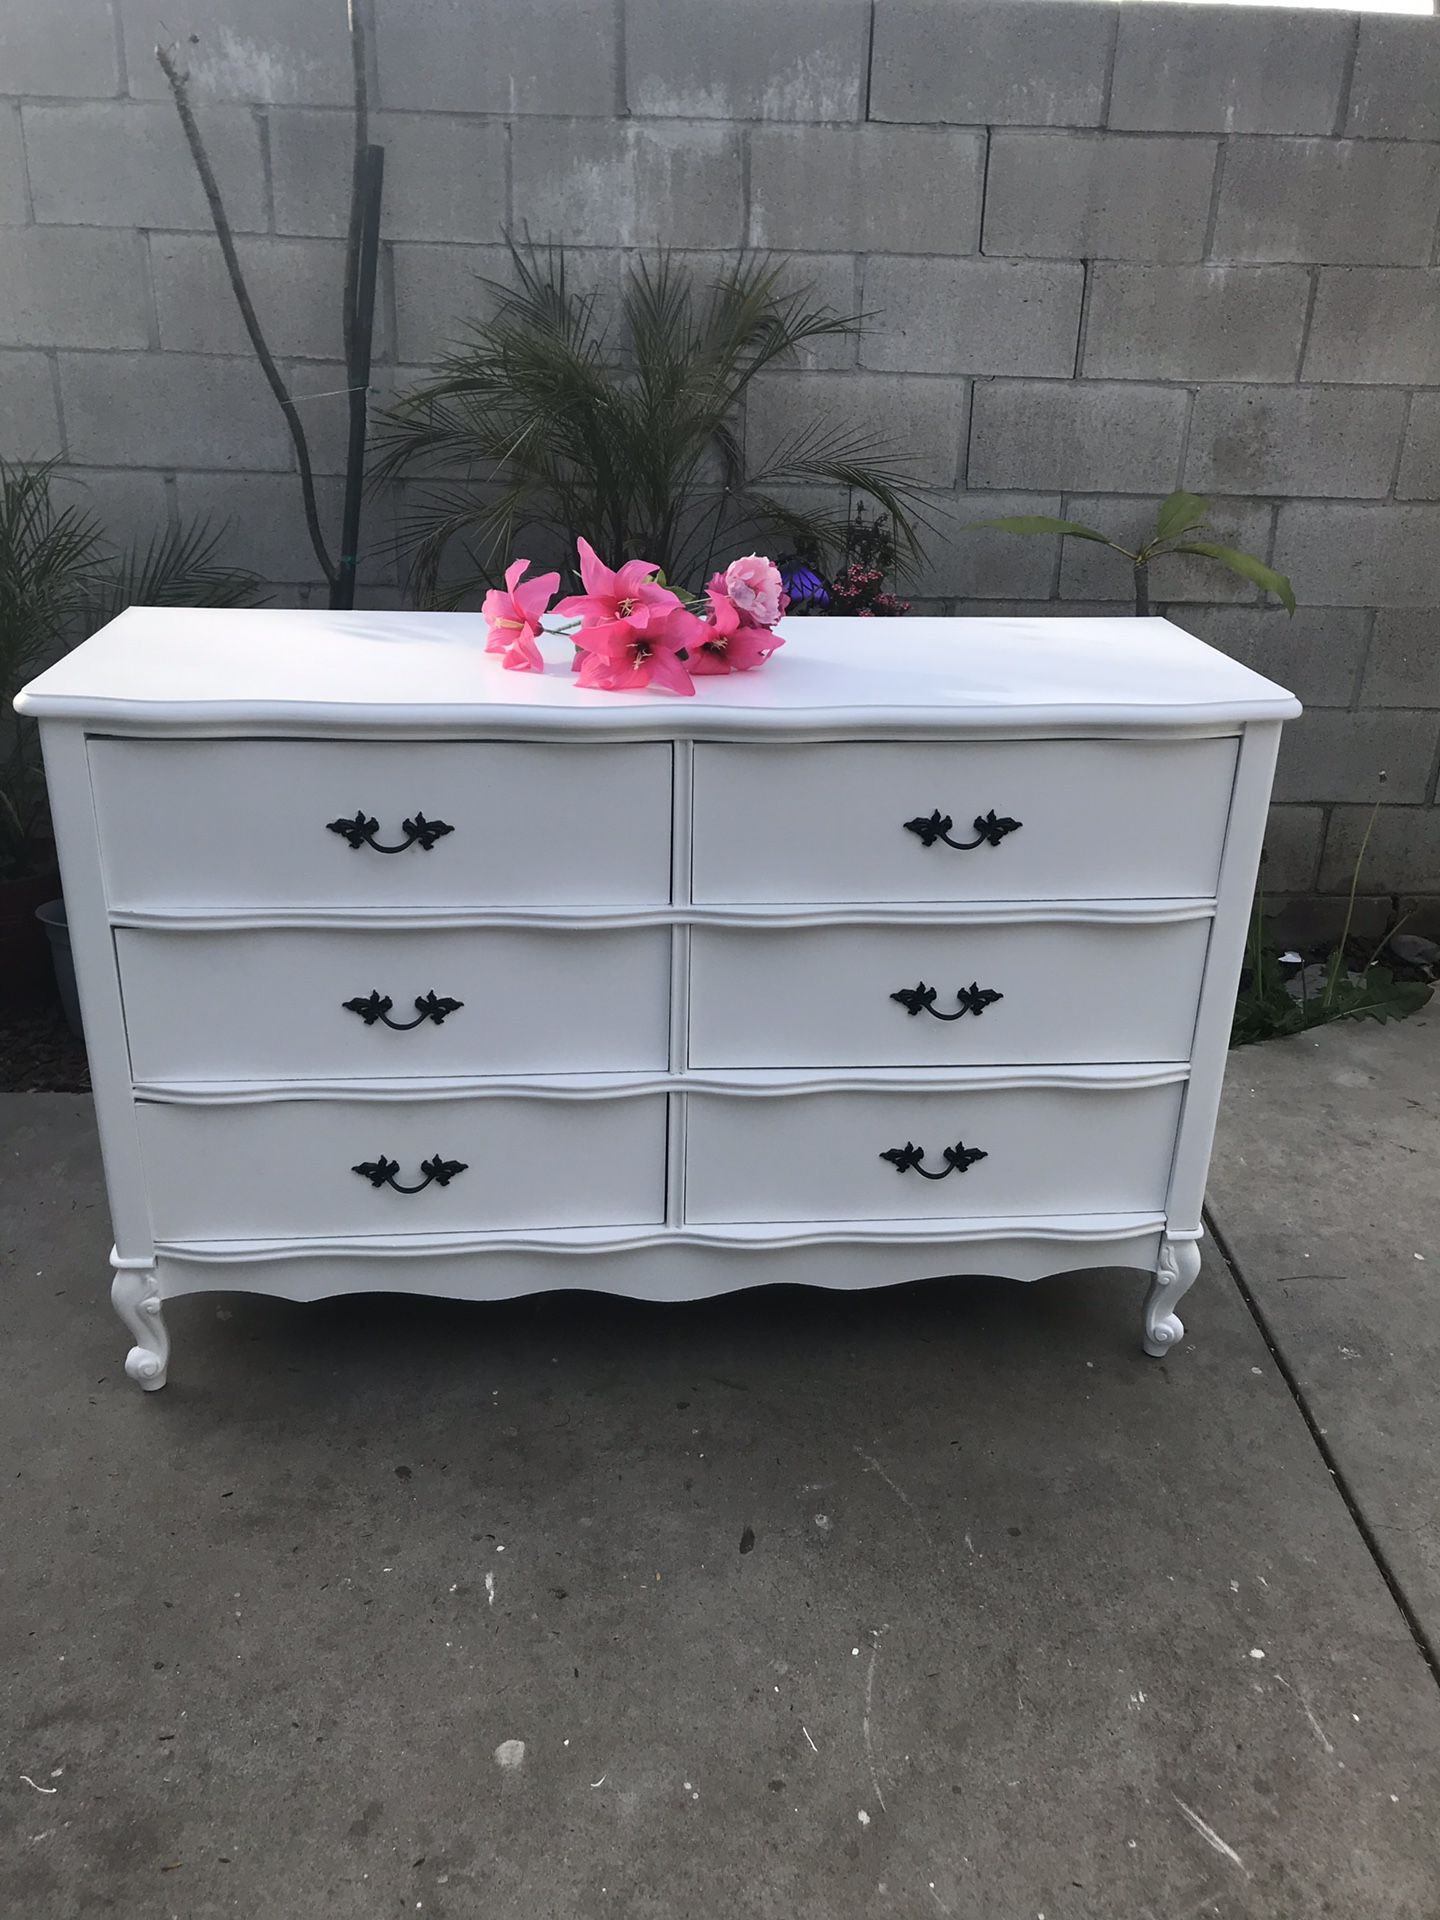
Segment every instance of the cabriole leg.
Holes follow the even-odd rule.
[[[163,1318],[162,1303],[153,1266],[138,1267],[116,1265],[111,1292],[113,1307],[137,1343],[129,1351],[124,1364],[127,1375],[145,1391],[157,1391],[166,1384],[170,1342]]]
[[[1185,1329],[1173,1309],[1198,1277],[1201,1261],[1198,1241],[1172,1239],[1167,1236],[1162,1241],[1155,1275],[1146,1298],[1143,1317],[1143,1347],[1151,1357],[1162,1357],[1182,1339]]]

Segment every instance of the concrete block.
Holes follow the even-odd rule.
[[[1206,386],[1197,393],[1190,431],[1185,484],[1194,491],[1382,498],[1389,492],[1404,423],[1404,392],[1382,389],[1265,386]]]
[[[341,353],[344,250],[342,242],[265,236],[237,242],[237,253],[254,306],[272,352],[278,356],[325,359]],[[149,242],[161,347],[165,350],[244,355],[251,349],[218,247],[211,236],[152,236]],[[375,352],[378,357],[389,350],[384,298],[377,298]]]
[[[1274,791],[1275,800],[1315,803],[1380,801],[1389,805],[1415,805],[1427,798],[1440,734],[1440,712],[1349,711],[1316,708],[1287,724],[1283,735]],[[1377,858],[1369,870],[1384,871]]]
[[[226,467],[284,470],[293,454],[284,419],[257,365],[250,359],[225,359],[175,353],[134,354],[62,353],[59,358],[63,409],[71,462],[105,466],[218,469]]]
[[[632,114],[674,118],[744,120],[855,121],[863,116],[864,79],[869,50],[870,4],[862,0],[730,0],[722,7],[677,6],[674,0],[626,0],[625,109]]]
[[[0,351],[0,456],[10,461],[40,461],[58,458],[64,452],[49,359],[40,352]]]
[[[964,444],[969,400],[968,381],[876,374],[764,375],[752,384],[746,402],[745,449],[751,471],[764,467],[798,435],[833,431],[867,444],[876,459],[895,464],[912,481],[949,489],[954,486]]]
[[[1233,603],[1259,602],[1259,591],[1239,577],[1201,557],[1181,556],[1160,559],[1151,569],[1151,601],[1160,608],[1176,602]],[[1093,543],[1066,538],[1060,576],[1060,597],[1063,602],[1132,599],[1133,581],[1130,565],[1122,556]],[[1062,515],[1098,529],[1132,552],[1153,533],[1159,500],[1073,494],[1066,497]],[[1270,538],[1271,509],[1260,502],[1216,499],[1210,503],[1208,520],[1217,541],[1265,558]]]
[[[1115,12],[1104,6],[1060,4],[1060,0],[876,0],[869,111],[872,120],[990,125],[1095,126],[1101,122],[1107,66],[1115,30]]]
[[[19,104],[10,102],[0,102],[0,226],[25,224],[30,217],[27,196]]]
[[[1301,502],[1282,505],[1279,515],[1274,564],[1292,577],[1298,597],[1316,604],[1387,607],[1433,606],[1440,598],[1440,507],[1427,505],[1382,505]]]
[[[170,506],[164,474],[154,471],[131,469],[62,468],[56,471],[52,485],[55,501],[74,505],[94,519],[106,540],[115,548],[145,547],[169,525]]]
[[[214,231],[205,197],[174,108],[167,102],[104,102],[26,105],[23,111],[25,139],[37,221],[88,226],[134,226]],[[267,224],[259,136],[252,114],[244,108],[205,109],[197,118],[232,227],[238,232],[263,230]]]
[[[862,128],[773,127],[756,129],[750,139],[750,244],[761,249],[957,254],[972,254],[978,245],[985,162],[984,133],[938,128],[872,125]]]
[[[1365,652],[1369,615],[1361,609],[1300,607],[1293,618],[1272,601],[1263,606],[1199,607],[1178,609],[1171,617],[1184,629],[1294,693],[1308,707],[1348,707],[1352,702]]]
[[[1177,482],[1189,396],[1180,388],[1059,381],[990,381],[977,383],[966,480],[970,487],[1168,493]]]
[[[372,117],[372,137],[386,148],[381,237],[400,240],[497,241],[506,221],[506,132],[502,123],[435,114],[380,113]],[[276,227],[279,233],[343,237],[347,230],[353,136],[349,114],[317,110],[280,108],[269,115],[271,165]]]
[[[953,599],[966,603],[976,600],[1046,601],[1051,593],[1056,568],[1053,542],[1027,539],[976,525],[992,519],[1026,513],[1055,514],[1061,509],[1058,493],[1045,495],[968,491],[945,496],[926,504],[936,531],[926,536],[927,557],[905,588],[907,596]],[[969,604],[958,604],[956,613],[969,613]]]
[[[205,473],[178,474],[176,483],[177,505],[182,517],[206,517],[225,528],[225,554],[231,561],[252,568],[269,585],[320,585],[323,575],[307,535],[297,475]],[[394,526],[388,499],[366,498],[362,521],[360,575],[369,583],[391,583],[396,578],[392,549]],[[317,509],[332,559],[339,549],[343,488],[338,479],[317,480]]]
[[[1316,884],[1324,822],[1324,810],[1319,807],[1280,805],[1272,808],[1267,822],[1259,885],[1263,894],[1271,898],[1283,894],[1312,892]]]
[[[1382,611],[1377,614],[1361,688],[1360,704],[1365,707],[1440,708],[1440,617],[1433,608],[1416,611]]]
[[[1345,131],[1370,137],[1427,140],[1440,139],[1440,34],[1433,17],[1361,17]]]
[[[744,219],[742,160],[738,133],[731,127],[707,123],[673,124],[521,119],[513,129],[513,210],[516,224],[540,238],[581,245],[731,247],[740,244]]]
[[[1228,142],[1212,252],[1215,258],[1239,261],[1289,261],[1349,264],[1429,264],[1440,196],[1440,148],[1415,144],[1323,139],[1241,139]]]
[[[861,365],[880,371],[946,372],[979,375],[1068,377],[1073,372],[1085,269],[1077,263],[1047,263],[983,259],[953,260],[876,256],[867,263],[862,291],[864,309],[874,316],[860,350]]]
[[[63,19],[47,0],[29,0],[28,5],[11,0],[0,10],[0,85],[6,93],[18,96],[110,97],[121,90],[112,0],[65,0]]]
[[[504,247],[455,246],[424,243],[396,244],[391,248],[397,317],[395,350],[403,362],[427,366],[463,341],[467,325],[493,311],[494,297],[486,291],[485,280],[509,285],[511,260]]]
[[[1440,393],[1415,393],[1412,398],[1396,488],[1397,496],[1403,499],[1440,499]]]
[[[382,0],[375,35],[381,101],[386,107],[477,113],[608,116],[619,109],[618,44],[620,8],[611,0],[533,0],[522,6],[512,0]]]
[[[1421,807],[1382,806],[1371,824],[1371,806],[1337,807],[1332,809],[1322,857],[1319,886],[1323,892],[1347,892],[1364,844],[1362,876],[1372,876],[1387,888],[1405,895],[1440,893],[1440,805]]]
[[[320,105],[349,103],[352,98],[351,63],[345,8],[283,0],[187,0],[181,16],[169,0],[117,0],[122,20],[129,93],[135,97],[169,99],[169,88],[153,54],[157,43],[175,46],[178,60],[189,77],[192,98]]]
[[[1199,261],[1204,253],[1218,142],[1209,140],[1069,132],[998,131],[991,135],[985,197],[984,251],[991,254],[1043,257]]]
[[[1327,134],[1333,131],[1354,25],[1346,16],[1254,8],[1121,7],[1108,124],[1113,128],[1158,131],[1300,134]]]
[[[133,234],[95,230],[32,227],[0,229],[0,345],[91,347],[146,347],[149,333],[141,240]]]
[[[1321,269],[1301,377],[1307,380],[1373,384],[1440,384],[1440,273],[1419,270],[1334,267]]]
[[[1154,266],[1103,262],[1093,267],[1083,371],[1096,377],[1145,379],[1290,381],[1295,377],[1309,293],[1309,274],[1295,267]]]

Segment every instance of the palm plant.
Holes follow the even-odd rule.
[[[53,465],[10,465],[0,459],[0,881],[43,872],[50,863],[47,808],[36,727],[10,712],[11,700],[25,682],[63,652],[130,605],[237,606],[253,599],[259,584],[250,572],[223,564],[216,558],[221,535],[200,523],[161,533],[144,546],[120,553],[107,543],[97,521],[77,504],[57,505],[52,488]]]
[[[905,476],[905,463],[839,425],[803,426],[755,467],[747,464],[741,424],[745,402],[757,375],[792,363],[806,342],[855,336],[863,320],[814,303],[807,289],[783,290],[781,268],[744,255],[703,284],[667,252],[639,261],[624,274],[617,328],[608,327],[595,295],[572,286],[563,250],[510,243],[515,285],[481,281],[494,307],[428,379],[381,416],[377,480],[422,479],[402,516],[399,537],[419,599],[448,607],[496,581],[522,533],[528,547],[572,550],[583,534],[615,564],[635,556],[654,561],[670,579],[699,578],[717,556],[767,538],[829,554],[843,549],[852,493],[868,496],[889,516],[902,556],[920,553],[920,492]],[[833,505],[803,503],[796,489],[822,489]]]

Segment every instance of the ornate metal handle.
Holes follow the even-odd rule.
[[[940,813],[937,808],[929,817],[919,816],[904,823],[905,829],[916,834],[927,848],[940,841],[956,850],[972,850],[984,844],[996,847],[1005,836],[1019,829],[1023,823],[1008,817],[997,817],[993,809],[984,815],[977,815],[972,824],[977,838],[969,841],[955,840],[949,837],[954,823],[950,815]]]
[[[916,987],[898,990],[889,996],[892,1000],[901,1004],[912,1017],[923,1011],[942,1021],[957,1021],[967,1013],[979,1017],[986,1007],[1005,997],[999,990],[979,988],[974,981],[969,988],[958,988],[956,995],[959,1005],[955,1012],[941,1012],[935,1005],[938,989],[926,986],[922,980]]]
[[[903,1148],[893,1148],[882,1152],[879,1157],[893,1164],[901,1174],[912,1169],[928,1180],[941,1180],[953,1172],[966,1172],[972,1164],[989,1157],[984,1150],[964,1147],[963,1141],[942,1151],[946,1165],[938,1171],[929,1170],[922,1164],[925,1150],[908,1141]]]
[[[454,1177],[467,1169],[467,1163],[446,1159],[436,1156],[421,1162],[420,1171],[424,1177],[415,1185],[405,1185],[396,1179],[399,1169],[398,1162],[383,1155],[376,1161],[359,1163],[352,1168],[353,1172],[368,1179],[376,1189],[388,1184],[395,1192],[406,1194],[418,1193],[433,1182],[444,1188]]]
[[[388,1017],[394,1004],[390,997],[373,990],[368,996],[352,998],[342,1003],[343,1008],[357,1014],[369,1028],[379,1022],[396,1031],[412,1030],[429,1020],[439,1027],[449,1014],[462,1008],[465,1003],[452,998],[438,996],[432,991],[415,998],[416,1019],[406,1021],[396,1021]]]
[[[430,851],[438,840],[454,831],[451,825],[440,820],[428,820],[421,811],[403,821],[402,828],[405,838],[396,845],[381,845],[374,837],[379,831],[378,819],[359,809],[352,819],[340,818],[327,823],[328,830],[345,838],[352,849],[357,850],[366,845],[378,852],[388,854],[399,853],[417,844],[426,852]]]

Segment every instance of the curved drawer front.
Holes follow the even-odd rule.
[[[96,739],[88,749],[111,907],[164,911],[475,905],[657,905],[670,898],[671,749],[668,744],[580,745],[263,740],[153,741]]]
[[[699,745],[695,750],[693,896],[702,903],[849,902],[1211,897],[1216,888],[1237,748],[1233,738],[1162,742],[1101,740],[800,746]]]
[[[121,930],[115,932],[133,1074],[137,1081],[322,1079],[663,1070],[667,1065],[670,938],[664,927],[616,931],[450,930],[275,930],[215,933]]]
[[[424,1101],[297,1100],[209,1106],[140,1102],[137,1119],[157,1240],[276,1239],[524,1228],[658,1223],[664,1216],[666,1100],[664,1095],[612,1099],[488,1098]]]
[[[695,1068],[953,1066],[1176,1061],[1189,1058],[1210,922],[1199,919],[1160,925],[1047,923],[976,926],[845,927],[765,931],[697,927],[692,934],[689,1063]]]
[[[686,1218],[695,1224],[945,1218],[1159,1211],[1164,1204],[1183,1088],[1178,1084],[1122,1090],[1024,1088],[938,1093],[836,1093],[799,1096],[691,1096],[687,1121]],[[984,1157],[965,1163],[977,1149]]]

